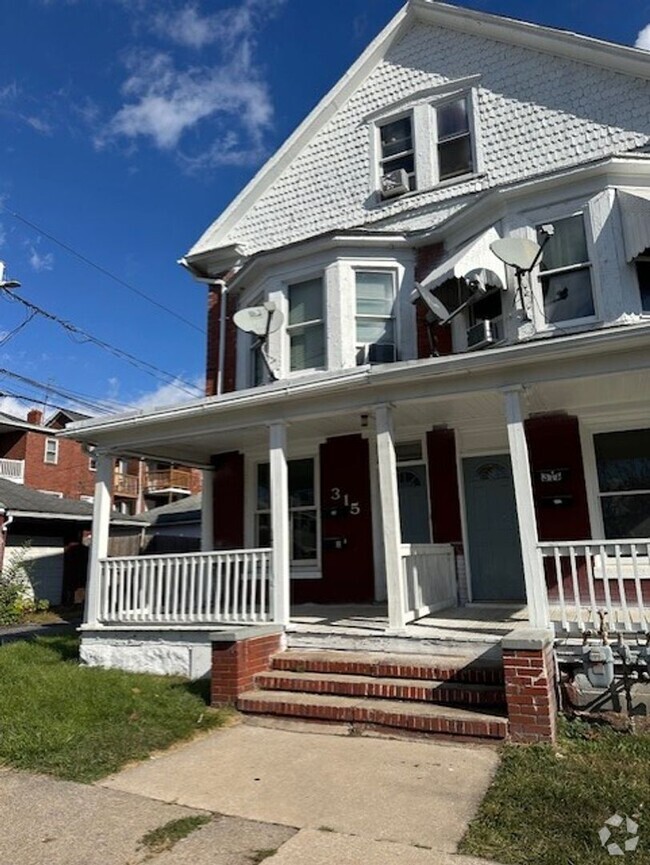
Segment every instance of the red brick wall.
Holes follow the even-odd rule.
[[[429,482],[431,505],[432,536],[435,543],[447,543],[462,544],[462,528],[456,457],[455,433],[453,429],[439,428],[430,431],[427,435]]]
[[[213,705],[223,705],[235,703],[239,695],[253,688],[255,675],[270,669],[270,657],[281,649],[281,634],[277,633],[226,642],[212,642],[211,701]]]
[[[503,654],[505,685],[510,735],[513,741],[522,743],[551,742],[555,741],[558,708],[556,694],[555,667],[552,642],[544,648],[529,650],[515,650],[504,647]]]
[[[218,286],[210,286],[208,296],[207,334],[206,381],[206,395],[211,396],[216,394],[219,374],[219,358],[221,307],[224,296]],[[236,363],[237,329],[232,318],[238,307],[237,298],[229,293],[225,293],[226,313],[224,363],[222,385],[224,393],[235,390],[236,384]]]
[[[89,455],[83,451],[81,444],[72,440],[58,439],[58,464],[44,463],[45,442],[48,437],[53,438],[52,431],[44,428],[43,432],[24,431],[4,455],[9,459],[25,459],[25,485],[33,489],[60,492],[67,498],[79,499],[81,495],[93,496],[94,492],[95,473],[89,470]]]
[[[416,311],[417,346],[418,358],[425,358],[433,356],[444,356],[452,353],[452,346],[451,325],[441,326],[438,322],[429,323],[427,319],[428,309],[422,300],[418,300],[415,305]],[[415,270],[416,281],[424,279],[442,258],[444,251],[444,245],[439,243],[417,249],[417,258]]]

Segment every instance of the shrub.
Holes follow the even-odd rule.
[[[10,625],[19,623],[29,614],[38,610],[46,609],[48,605],[47,601],[39,601],[36,596],[30,576],[30,564],[27,560],[28,545],[25,545],[5,558],[4,566],[0,575],[0,625]]]

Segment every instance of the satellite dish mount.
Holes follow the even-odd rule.
[[[271,364],[266,348],[268,337],[282,326],[283,320],[282,314],[277,308],[275,303],[266,300],[261,306],[245,308],[236,312],[233,318],[235,325],[242,331],[253,334],[257,337],[252,347],[255,351],[259,351],[262,360],[272,381],[278,381],[278,376]]]
[[[527,238],[508,237],[494,241],[490,244],[490,249],[505,265],[513,268],[517,284],[517,290],[524,315],[524,321],[529,321],[524,301],[523,286],[523,278],[529,275],[541,260],[545,246],[554,234],[555,230],[552,224],[541,225],[540,233],[544,236],[541,245]]]

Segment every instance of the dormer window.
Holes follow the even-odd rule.
[[[467,96],[442,105],[436,109],[437,129],[438,175],[440,181],[469,173],[473,170],[473,157],[468,102]]]
[[[413,191],[416,187],[415,162],[415,154],[411,114],[385,124],[379,127],[381,153],[380,164],[380,177],[385,176],[401,170],[405,170],[408,180],[409,189]]]
[[[290,355],[290,370],[295,371],[324,368],[325,364],[325,333],[323,313],[323,279],[319,278],[293,284],[288,287],[288,299],[289,313],[287,331],[289,337]]]

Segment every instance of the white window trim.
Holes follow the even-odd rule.
[[[57,465],[59,460],[59,441],[55,438],[49,437],[45,439],[43,460],[45,464],[53,465]],[[54,444],[54,451],[51,459],[48,451],[48,447],[50,444]]]
[[[62,492],[58,491],[54,491],[43,489],[39,489],[38,492],[55,498],[62,499],[64,496]]]
[[[429,468],[428,449],[427,434],[424,432],[417,435],[410,436],[406,435],[397,437],[395,443],[396,446],[417,440],[421,446],[421,458],[418,460],[396,460],[396,468],[398,472],[400,468],[407,468],[410,466],[424,466],[425,470],[425,481],[427,508],[427,524],[429,539],[426,543],[431,544],[437,543],[433,540],[432,509]]]
[[[368,116],[370,160],[369,192],[376,205],[381,206],[429,191],[460,185],[480,176],[484,170],[483,152],[480,139],[479,107],[477,76],[456,82],[451,82],[442,88],[434,88],[427,97],[417,94],[409,101],[398,102],[384,112]],[[380,127],[407,116],[411,115],[415,173],[415,189],[394,198],[382,199],[380,191],[382,153]],[[463,174],[441,180],[439,174],[436,112],[438,108],[463,97],[467,99],[472,156],[472,169]]]
[[[281,367],[283,371],[282,378],[296,377],[315,372],[326,370],[328,363],[328,353],[327,348],[328,338],[327,306],[325,268],[319,268],[315,273],[311,271],[312,275],[292,279],[284,284],[284,294],[285,326],[282,330],[284,338]],[[320,366],[308,367],[291,370],[291,346],[290,337],[291,331],[303,327],[313,326],[322,323],[323,331],[324,365]],[[322,304],[322,318],[293,325],[289,325],[289,313],[290,309],[289,294],[292,286],[317,279],[321,280]]]
[[[354,341],[355,363],[357,352],[365,347],[366,363],[370,363],[367,357],[370,346],[376,343],[358,343],[356,333],[357,319],[376,321],[393,321],[394,362],[398,361],[401,357],[400,348],[401,319],[399,305],[399,291],[398,274],[395,268],[365,267],[353,266],[354,282]],[[358,314],[356,306],[356,280],[359,273],[389,274],[392,281],[392,298],[391,315],[382,315]]]
[[[96,472],[97,470],[96,459],[98,458],[94,457],[89,457],[88,462],[88,470],[92,472]]]

